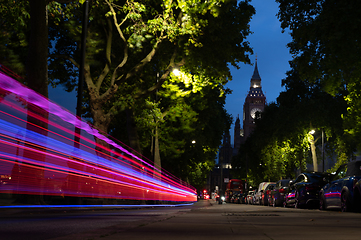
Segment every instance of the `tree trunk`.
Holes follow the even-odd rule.
[[[26,76],[28,87],[32,89],[43,96],[48,97],[48,68],[47,64],[48,50],[48,33],[47,10],[46,8],[47,4],[45,0],[29,0],[30,8],[30,35],[28,49],[28,54],[26,66]],[[36,195],[19,195],[17,201],[30,204],[44,204],[42,192],[45,180],[44,177],[44,168],[38,168],[36,169],[31,166],[22,166],[20,178],[25,178],[32,176],[38,185],[40,192]],[[48,125],[46,121],[41,121],[29,115],[27,117],[28,123],[26,127],[28,131],[33,131],[47,136],[47,131]],[[28,113],[32,112],[41,117],[48,118],[48,112],[38,108],[28,105]],[[46,153],[37,155],[36,160],[41,161],[45,161]],[[23,156],[32,158],[34,154],[30,151],[24,151]],[[41,127],[37,127],[31,124],[34,124]]]
[[[154,144],[154,155],[153,153],[154,159],[154,170],[158,169],[159,174],[161,174],[161,161],[159,147],[159,134],[158,127],[157,125],[155,129]],[[159,179],[161,177],[156,174],[153,174],[158,176]]]
[[[28,86],[32,89],[46,97],[48,97],[48,66],[47,62],[48,54],[48,33],[47,8],[47,4],[45,0],[29,0],[30,8],[30,26],[31,30],[30,35],[28,50],[28,56],[26,66],[26,74]]]
[[[132,153],[140,158],[142,158],[139,136],[138,134],[136,125],[134,117],[134,113],[132,109],[127,108],[125,111],[126,111],[127,123],[127,128],[129,141]],[[145,192],[143,189],[142,194],[143,194],[143,198],[140,202],[140,204],[145,204],[146,202],[145,196]],[[140,168],[142,164],[140,161]]]
[[[155,140],[154,155],[154,163],[155,167],[159,169],[160,171],[161,169],[161,161],[159,149],[159,143],[158,126],[156,126],[155,133],[155,138],[154,142]]]
[[[313,168],[315,172],[318,172],[318,168],[317,159],[316,152],[315,141],[312,139],[310,139],[311,150],[313,163]]]
[[[110,122],[111,121],[110,116],[106,115],[103,110],[101,106],[102,106],[101,103],[93,102],[91,105],[92,109],[91,110],[94,122],[94,125],[97,130],[99,130],[99,133],[103,135],[108,138],[108,130]],[[102,140],[98,138],[95,138],[96,143],[100,145],[95,149],[99,151],[98,154],[107,159],[107,157],[100,153],[109,154],[109,144]],[[91,100],[95,98],[91,96]],[[105,148],[103,148],[99,146],[103,146]]]

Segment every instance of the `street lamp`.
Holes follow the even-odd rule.
[[[323,169],[323,173],[325,171],[325,167],[324,156],[324,131],[322,127],[322,157]]]
[[[308,137],[308,139],[310,143],[311,147],[311,151],[313,163],[313,170],[316,172],[318,172],[317,158],[316,153],[315,142],[313,134],[315,133],[315,130],[311,130],[310,132],[309,130],[309,134],[312,135]]]
[[[321,134],[322,144],[321,148],[322,156],[322,170],[324,173],[325,169],[324,152],[324,131],[322,127]],[[314,160],[314,157],[315,153],[313,152],[313,148],[315,148],[314,145],[317,140],[315,141],[313,138],[312,140],[310,139],[311,148],[312,152],[312,156]],[[313,135],[315,132],[316,131],[312,129],[309,133],[309,134]]]
[[[179,69],[175,68],[174,68],[172,72],[175,76],[179,76],[180,74],[180,73]]]

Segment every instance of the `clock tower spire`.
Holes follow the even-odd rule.
[[[250,85],[250,89],[247,95],[243,108],[243,121],[244,135],[245,139],[250,135],[253,130],[255,126],[255,120],[260,117],[261,113],[264,109],[266,102],[266,98],[262,90],[261,82],[261,78],[258,70],[257,57],[256,58],[255,67],[251,78]]]

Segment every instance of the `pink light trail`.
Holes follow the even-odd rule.
[[[64,109],[4,74],[0,73],[0,193],[11,194],[21,194],[99,198],[120,199],[151,200],[182,202],[193,202],[197,200],[196,193],[194,188],[163,170],[159,171],[150,161],[137,156],[117,142],[105,136],[89,124],[83,121]],[[80,129],[79,142],[74,144],[75,127]]]

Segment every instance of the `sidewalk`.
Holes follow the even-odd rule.
[[[250,239],[270,239],[259,231],[253,226],[246,224],[244,220],[231,222],[226,212],[232,211],[231,209],[234,205],[226,204],[221,205],[212,200],[209,200],[207,205],[184,212],[179,212],[173,216],[169,216],[165,219],[138,226],[128,230],[115,233],[111,235],[101,237],[98,239],[107,240],[132,239],[177,240],[213,240],[225,239],[229,240],[236,239]],[[196,205],[198,207],[203,204],[200,200]]]

